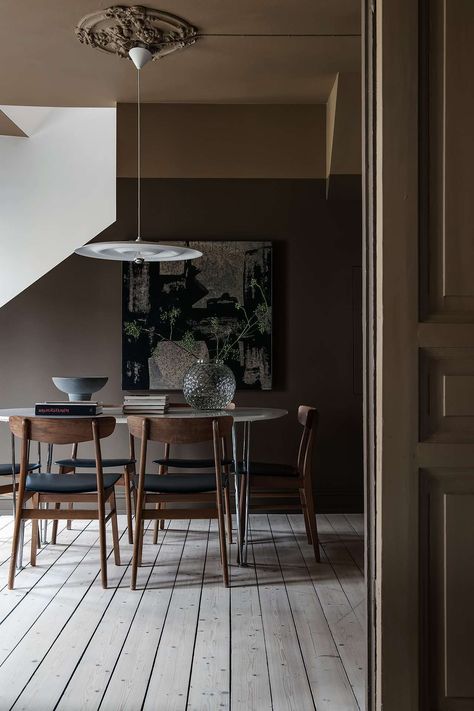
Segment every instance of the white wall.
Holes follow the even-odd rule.
[[[0,136],[0,307],[17,295],[67,257],[78,247],[86,243],[115,221],[116,183],[116,108],[54,108],[1,106],[2,110],[27,133],[27,137]]]

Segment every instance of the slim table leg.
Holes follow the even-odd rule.
[[[243,499],[245,492],[243,488],[247,478],[247,471],[246,467],[247,457],[247,422],[243,422],[242,452],[242,473],[245,474],[245,479],[240,482],[241,489],[239,503],[242,543],[242,553],[243,551],[246,533],[245,524],[245,503]]]
[[[238,564],[241,564],[242,556],[242,548],[241,529],[240,518],[241,514],[239,505],[240,501],[240,479],[239,464],[237,454],[237,435],[235,421],[232,428],[232,443],[234,466],[235,501],[237,529],[237,560]]]
[[[249,516],[250,482],[250,428],[251,424],[250,421],[246,423],[246,458],[245,462],[246,474],[245,509],[245,547],[244,564],[247,565],[248,553],[249,527]]]

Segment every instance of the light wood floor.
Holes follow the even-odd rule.
[[[6,583],[12,524],[11,517],[0,517],[0,710],[50,711],[117,710],[171,711],[231,709],[235,711],[346,711],[364,708],[365,618],[365,591],[363,577],[363,525],[361,515],[318,515],[323,564],[317,565],[305,537],[302,516],[252,515],[253,544],[249,550],[249,568],[235,566],[235,544],[232,548],[231,590],[222,587],[215,521],[173,522],[154,547],[149,533],[146,537],[143,568],[139,570],[140,591],[129,591],[131,549],[123,535],[121,539],[122,566],[115,567],[109,555],[109,589],[102,590],[99,578],[97,525],[73,522],[73,531],[62,529],[57,546],[47,545],[40,552],[36,569],[28,565],[17,575],[15,591],[8,592]],[[26,534],[25,561],[29,553]]]

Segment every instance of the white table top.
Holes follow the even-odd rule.
[[[288,411],[284,409],[274,408],[251,408],[237,407],[233,409],[214,411],[203,411],[185,407],[179,408],[175,408],[171,407],[167,413],[163,415],[149,415],[154,417],[171,418],[185,418],[212,417],[226,415],[232,416],[236,422],[252,422],[276,419],[287,415]],[[0,409],[0,422],[8,422],[9,417],[13,416],[34,417],[34,408],[9,408],[5,409]],[[117,424],[127,424],[127,417],[123,415],[121,407],[104,407],[102,417],[111,416],[115,417]],[[56,416],[52,419],[59,419]]]

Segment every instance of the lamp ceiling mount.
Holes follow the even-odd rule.
[[[135,66],[137,70],[141,70],[148,62],[152,60],[152,56],[151,52],[147,49],[142,47],[136,47],[130,48],[129,52],[129,56]]]
[[[199,35],[196,28],[183,19],[170,13],[142,6],[126,6],[116,5],[87,15],[81,19],[76,28],[76,34],[80,42],[93,48],[125,58],[130,58],[139,69],[129,52],[135,48],[142,48],[149,51],[153,60],[161,58],[175,51],[194,44]]]

